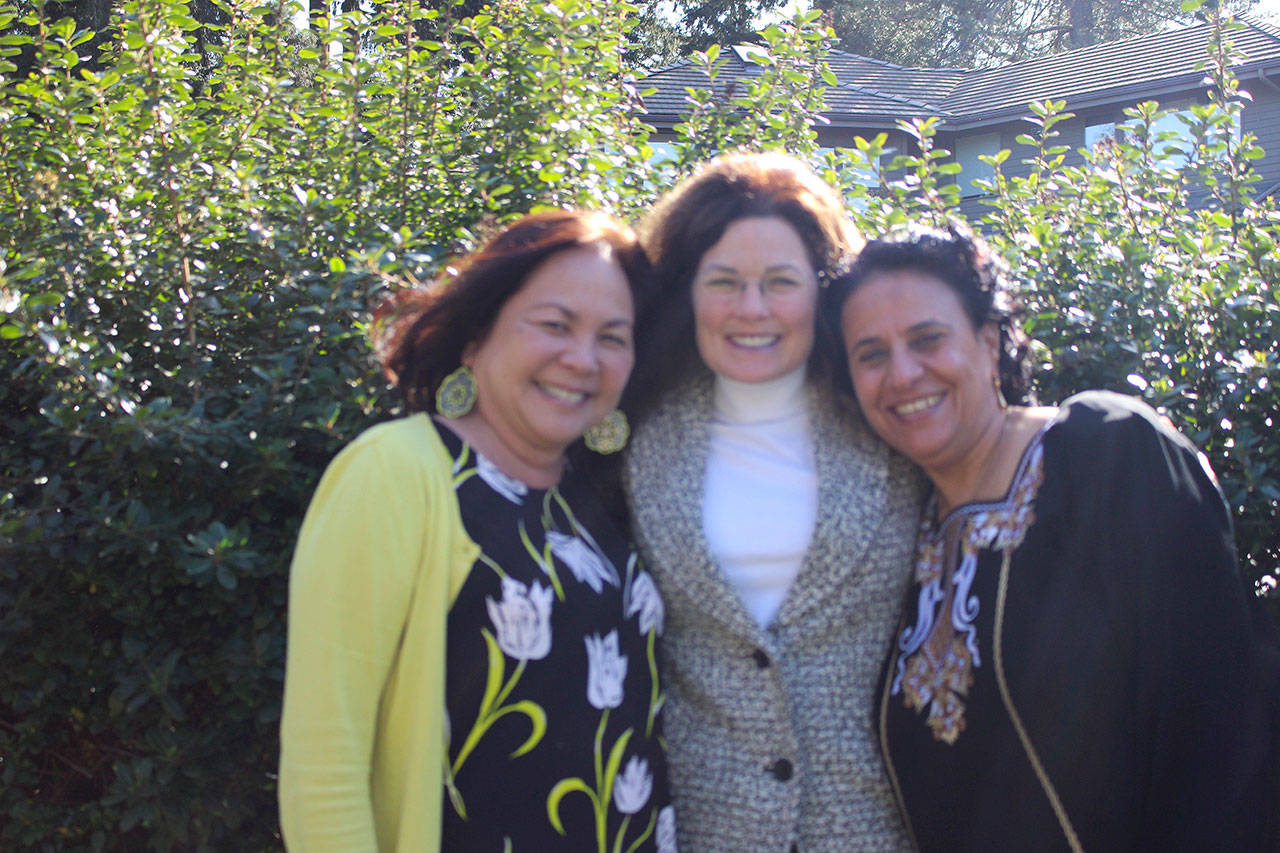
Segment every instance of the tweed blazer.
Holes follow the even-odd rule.
[[[818,517],[808,553],[774,620],[763,629],[752,617],[711,556],[703,530],[702,508],[711,419],[713,378],[707,374],[678,388],[639,426],[628,449],[624,477],[637,544],[661,590],[667,608],[662,669],[667,694],[665,725],[680,846],[683,851],[862,851],[910,849],[873,732],[872,717],[875,687],[902,606],[921,503],[923,481],[912,466],[876,439],[849,408],[811,385],[807,392],[818,481]]]

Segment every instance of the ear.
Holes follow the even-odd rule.
[[[479,346],[479,342],[474,340],[465,345],[460,355],[460,365],[468,367],[472,367],[476,352]]]
[[[993,367],[998,370],[1000,350],[1000,335],[999,326],[993,322],[986,322],[978,331],[978,340],[982,348],[990,354]]]

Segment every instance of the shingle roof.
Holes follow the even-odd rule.
[[[1152,97],[1164,92],[1197,87],[1205,74],[1195,66],[1206,58],[1211,25],[1199,24],[1177,29],[1099,44],[988,69],[912,68],[832,50],[826,59],[840,85],[828,88],[826,116],[833,125],[890,126],[895,119],[936,115],[948,126],[959,127],[1024,114],[1031,100],[1066,99],[1068,108]],[[707,74],[687,60],[644,77],[640,84],[657,89],[643,100],[653,122],[666,125],[688,108],[685,87],[708,88]],[[1280,28],[1244,17],[1244,27],[1228,35],[1235,48],[1245,56],[1234,65],[1236,74],[1246,74],[1260,68],[1280,68]],[[761,73],[759,67],[745,59],[745,51],[724,51],[725,62],[717,82],[716,95],[721,97],[730,84]]]

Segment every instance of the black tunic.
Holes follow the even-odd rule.
[[[454,480],[464,526],[483,552],[450,608],[447,627],[446,696],[450,739],[444,796],[443,851],[672,851],[675,828],[667,787],[655,645],[662,628],[663,606],[654,584],[625,540],[599,508],[589,485],[568,474],[558,487],[542,491],[506,477],[449,430],[439,430],[454,463]]]
[[[1229,512],[1203,457],[1143,404],[1118,395],[1091,391],[1071,398],[1028,446],[1005,500],[959,507],[936,525],[927,512],[909,599],[882,681],[878,721],[883,750],[903,813],[921,850],[1276,850],[1276,719],[1280,678],[1274,628],[1246,588],[1236,565]]]

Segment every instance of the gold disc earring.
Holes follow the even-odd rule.
[[[614,409],[602,420],[584,433],[584,442],[590,450],[605,455],[615,453],[623,449],[627,442],[630,433],[628,421],[624,413],[618,409]]]
[[[439,386],[435,395],[436,411],[442,416],[455,419],[463,416],[470,412],[476,402],[477,390],[474,374],[468,366],[462,365],[446,377]]]

